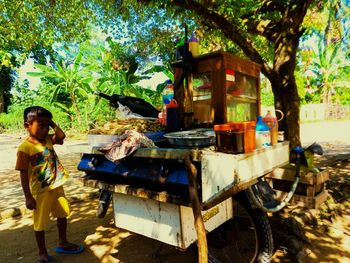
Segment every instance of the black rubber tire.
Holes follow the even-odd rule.
[[[209,263],[226,262],[237,262],[242,263],[253,262],[266,263],[270,262],[273,254],[273,239],[271,227],[266,213],[258,209],[253,209],[248,200],[246,193],[243,191],[233,196],[234,202],[239,202],[240,206],[234,203],[234,208],[238,208],[234,212],[234,217],[208,234],[207,235],[209,254]]]
[[[104,218],[106,214],[112,199],[112,193],[106,190],[101,190],[100,193],[98,208],[97,207],[96,216],[99,218]]]
[[[271,226],[268,217],[266,213],[257,208],[253,209],[244,190],[234,196],[234,200],[240,203],[240,204],[250,216],[250,218],[254,226],[256,233],[258,241],[258,250],[255,261],[253,262],[266,263],[270,262],[273,254],[273,236]]]

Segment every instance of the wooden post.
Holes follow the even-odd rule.
[[[197,235],[198,243],[197,242],[198,248],[198,263],[208,263],[208,249],[206,236],[206,232],[201,212],[201,207],[198,195],[197,186],[197,170],[191,161],[189,154],[185,159],[185,164],[188,175],[189,183],[189,191],[191,203],[192,208],[194,217],[194,223]]]

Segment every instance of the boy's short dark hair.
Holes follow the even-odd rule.
[[[30,124],[34,121],[38,119],[40,117],[44,117],[51,118],[53,117],[51,112],[40,106],[30,106],[32,107],[27,107],[24,111],[24,123],[28,123]]]

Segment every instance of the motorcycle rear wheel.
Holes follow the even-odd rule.
[[[270,262],[273,252],[273,240],[271,227],[266,213],[257,208],[252,208],[244,190],[233,197],[233,218],[222,225],[207,235],[209,255],[209,263],[224,263],[228,262],[247,263],[253,262],[266,263]]]

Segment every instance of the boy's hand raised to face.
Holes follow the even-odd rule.
[[[63,144],[63,141],[65,137],[65,133],[62,131],[60,127],[55,124],[57,123],[54,123],[51,119],[50,125],[49,123],[50,127],[54,130],[54,134],[52,138],[53,145],[54,144]]]
[[[57,126],[53,120],[51,120],[51,123],[50,121],[49,126],[53,129],[55,129],[56,125]]]

